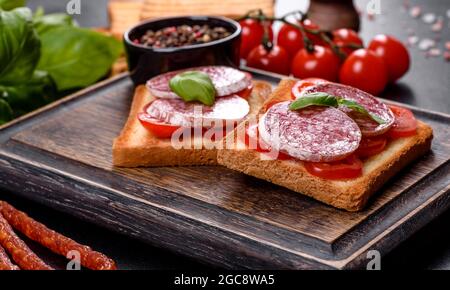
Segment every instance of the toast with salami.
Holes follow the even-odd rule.
[[[229,168],[276,184],[306,195],[329,205],[349,211],[358,211],[364,208],[371,196],[391,178],[409,164],[430,150],[433,135],[432,128],[421,121],[417,121],[409,110],[398,107],[389,107],[366,93],[346,86],[316,80],[300,82],[288,79],[282,81],[262,107],[255,125],[248,120],[242,123],[231,133],[227,135],[223,142],[231,145],[225,146],[218,154],[218,163]],[[358,104],[363,106],[364,110],[353,110]],[[257,147],[250,147],[252,138],[258,139],[253,143]],[[325,100],[327,105],[316,103]],[[276,155],[267,157],[274,150]]]
[[[185,126],[191,126],[191,104],[180,101],[176,94],[169,90],[167,84],[168,79],[174,76],[179,72],[173,72],[151,80],[145,85],[140,85],[136,89],[128,119],[119,137],[113,143],[113,165],[121,167],[170,166],[217,165],[217,150],[215,144],[221,141],[201,136],[192,136],[190,145],[175,149],[170,136],[159,136],[165,131]],[[206,108],[208,116],[220,119],[225,115],[232,119],[234,114],[237,124],[240,114],[246,118],[256,114],[270,94],[272,88],[269,83],[258,81],[252,81],[248,73],[245,77],[251,84],[251,89],[247,89],[249,83],[240,83],[239,75],[229,68],[223,73],[223,67],[205,67],[196,69],[210,73],[211,77],[216,85],[216,90],[219,95],[214,106]],[[248,94],[243,98],[233,93],[242,89],[244,87]],[[151,120],[147,122],[147,113],[158,119],[160,123],[155,123]],[[227,81],[220,78],[227,78]]]

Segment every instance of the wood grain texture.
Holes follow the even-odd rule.
[[[141,14],[141,19],[148,19],[169,16],[194,15],[209,15],[224,16],[232,18],[236,18],[244,15],[248,10],[261,9],[268,15],[273,16],[274,14],[274,0],[254,0],[250,1],[232,0],[213,1],[209,0],[167,0],[163,1],[159,0],[145,0]]]
[[[370,206],[364,212],[352,213],[337,210],[277,186],[219,167],[209,167],[130,169],[113,168],[111,164],[111,142],[119,133],[127,117],[133,91],[131,83],[127,78],[120,78],[47,108],[40,113],[0,130],[0,186],[14,190],[21,195],[112,229],[212,264],[227,267],[264,268],[351,268],[360,266],[364,262],[366,249],[375,248],[385,253],[428,222],[435,216],[449,207],[450,117],[415,109],[416,116],[431,125],[436,132],[432,151],[401,174],[372,199]]]

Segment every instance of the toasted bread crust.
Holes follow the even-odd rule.
[[[173,149],[170,139],[160,139],[154,136],[141,125],[137,117],[138,113],[142,111],[145,105],[149,103],[154,98],[142,84],[136,88],[128,119],[119,137],[115,139],[113,146],[113,162],[114,166],[126,167],[163,166],[179,166],[202,165],[217,165],[217,149],[208,149],[202,146],[202,149],[193,149],[189,148],[183,149]],[[256,114],[271,92],[271,85],[265,82],[255,81],[252,93],[248,99],[250,106],[250,115]],[[194,138],[194,142],[198,142],[202,141]],[[203,144],[208,143],[204,140]]]
[[[431,127],[419,121],[416,135],[408,138],[404,138],[391,141],[383,152],[364,161],[363,176],[355,179],[339,181],[327,180],[309,174],[305,169],[302,162],[290,160],[276,160],[272,161],[260,159],[261,155],[257,151],[248,149],[242,143],[238,144],[235,134],[230,133],[223,142],[232,139],[235,144],[235,148],[219,150],[218,157],[219,164],[255,177],[265,180],[311,197],[332,206],[350,211],[358,211],[364,208],[370,198],[378,189],[403,168],[430,150],[433,133]],[[283,80],[270,98],[265,102],[270,105],[274,100],[281,101],[290,99],[290,92],[295,80]],[[245,123],[241,123],[236,130],[243,130]]]

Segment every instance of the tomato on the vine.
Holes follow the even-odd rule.
[[[306,32],[307,36],[315,45],[320,45],[325,46],[326,44],[322,39],[320,35],[316,33],[308,32],[307,33]],[[320,29],[320,27],[309,19],[307,19],[302,22],[303,27],[308,30],[318,32]]]
[[[395,121],[393,126],[388,132],[388,136],[393,139],[408,137],[416,135],[417,129],[417,121],[413,113],[409,110],[405,108],[390,105],[392,106],[389,106],[395,117]]]
[[[377,35],[370,43],[368,49],[374,52],[378,55],[383,58],[387,67],[389,80],[390,82],[394,82],[402,77],[409,70],[410,64],[410,58],[409,53],[406,47],[398,40],[393,37],[385,35]]]
[[[305,169],[312,175],[322,178],[327,179],[335,180],[356,178],[361,176],[362,174],[363,163],[359,158],[354,155],[352,155],[341,161],[332,162],[328,163],[324,163],[304,162]]]
[[[277,45],[274,46],[270,49],[265,47],[264,45],[260,44],[260,45],[251,50],[247,58],[247,66],[268,71],[274,72],[280,74],[288,75],[290,71],[289,62],[289,56],[285,49]]]
[[[240,58],[244,59],[247,57],[251,50],[261,44],[264,34],[264,25],[268,25],[269,33],[269,41],[272,42],[273,40],[273,30],[270,23],[262,23],[256,20],[252,19],[244,19],[239,22],[242,28],[240,54]]]
[[[370,50],[364,49],[358,49],[351,54],[346,60],[343,65],[340,72],[340,82],[344,84],[352,86],[372,94],[377,95],[383,91],[387,84],[388,79],[386,66],[382,58]]]
[[[291,60],[300,49],[304,48],[304,44],[302,34],[299,29],[288,24],[284,24],[281,28],[278,34],[277,40],[277,44],[282,47],[288,52],[290,58]]]
[[[335,30],[332,32],[333,36],[333,41],[342,51],[348,55],[352,53],[353,51],[357,49],[362,48],[363,44],[362,40],[357,33],[353,30],[345,28]]]
[[[278,34],[277,39],[277,44],[282,47],[285,48],[289,55],[290,59],[294,57],[298,51],[304,48],[304,41],[303,36],[300,30],[293,26],[288,24],[284,24],[281,28]],[[306,29],[314,31],[319,31],[319,25],[314,24],[311,20],[307,19],[302,22],[298,22],[297,24],[302,26]],[[324,45],[323,41],[319,35],[307,31],[306,35],[314,44],[319,45]]]
[[[292,65],[291,71],[294,76],[301,79],[306,78],[321,78],[330,81],[337,81],[339,73],[340,63],[340,59],[330,48],[316,45],[313,52],[309,53],[305,47],[297,53],[293,60]]]

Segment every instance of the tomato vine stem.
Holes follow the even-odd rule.
[[[298,23],[301,23],[307,19],[308,19],[307,14],[300,11],[293,11],[286,14],[281,17],[277,17],[267,16],[261,9],[257,9],[248,11],[245,15],[238,19],[238,21],[248,19],[252,19],[258,21],[263,24],[264,28],[264,35],[262,43],[269,52],[272,48],[274,44],[270,43],[268,23],[277,22],[281,22],[287,25],[289,25],[299,30],[302,35],[304,46],[308,53],[314,53],[314,44],[308,36],[308,34],[314,35],[318,35],[333,51],[342,61],[346,59],[346,54],[342,50],[332,39],[330,31],[323,30],[319,29],[313,29],[305,28],[302,24],[293,23],[287,19],[292,16],[296,17]]]

